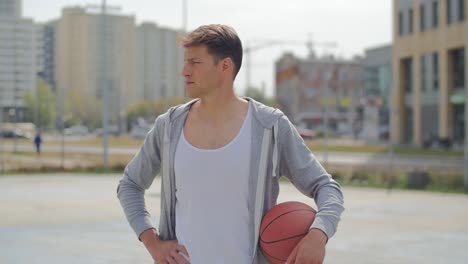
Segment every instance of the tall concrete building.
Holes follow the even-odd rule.
[[[22,1],[20,0],[0,0],[0,17],[20,18],[21,18],[22,14]]]
[[[457,143],[462,144],[464,137],[464,115],[465,89],[468,89],[467,84],[466,64],[468,60],[466,49],[468,45],[468,3],[464,0],[446,0],[442,1],[432,0],[393,0],[393,56],[392,63],[394,80],[392,92],[392,103],[395,111],[392,111],[392,125],[391,136],[394,143],[421,145],[435,137]]]
[[[43,79],[48,86],[52,89],[52,91],[56,92],[55,69],[55,31],[56,21],[46,23],[36,24],[36,65],[38,78]]]
[[[174,97],[183,98],[185,94],[184,83],[181,73],[183,65],[183,49],[179,43],[182,33],[172,29],[160,27],[153,23],[143,23],[137,27],[137,92],[138,100],[165,100]]]
[[[24,108],[24,96],[27,91],[35,92],[36,74],[36,62],[35,53],[36,49],[35,38],[35,29],[33,21],[29,19],[20,18],[21,10],[21,1],[9,1],[1,0],[0,3],[0,106],[3,110],[6,117],[11,121],[15,120],[20,122],[23,118]]]
[[[295,124],[314,129],[323,126],[325,110],[328,109],[329,127],[335,131],[339,131],[350,130],[355,124],[357,120],[356,111],[359,106],[363,93],[363,69],[361,60],[347,60],[329,57],[316,58],[312,56],[305,59],[298,58],[291,54],[284,54],[276,63],[276,98],[282,110]]]
[[[137,100],[137,92],[135,88],[136,78],[136,50],[135,43],[136,36],[135,17],[118,14],[107,14],[103,27],[100,14],[80,7],[63,8],[61,18],[57,21],[55,53],[56,57],[55,62],[58,97],[67,100],[76,100],[78,96],[85,100],[89,98],[95,98],[102,99],[102,82],[107,86],[109,101],[108,111],[111,125],[121,126],[124,122],[127,106]]]

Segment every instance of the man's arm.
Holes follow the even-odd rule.
[[[280,174],[288,177],[295,187],[304,194],[314,199],[318,208],[317,214],[309,232],[300,242],[296,247],[288,259],[287,263],[322,263],[325,255],[325,246],[328,239],[332,237],[336,231],[337,226],[344,208],[343,203],[343,196],[340,185],[335,181],[332,178],[309,150],[295,128],[286,117],[283,117],[279,124],[280,160]]]
[[[295,128],[284,115],[279,122],[279,128],[280,160],[279,164],[280,174],[287,177],[297,189],[307,196],[313,198],[317,205],[318,211],[311,228],[316,228],[322,231],[326,235],[328,239],[332,237],[336,231],[337,226],[344,208],[343,203],[343,196],[340,185],[335,181],[331,177],[307,147]]]
[[[158,117],[153,127],[147,135],[142,146],[139,151],[126,167],[123,176],[120,181],[117,190],[117,195],[127,219],[138,238],[146,230],[151,229],[155,229],[150,219],[150,215],[146,207],[144,196],[145,192],[151,185],[155,176],[159,173],[161,163],[160,146],[163,124],[160,117]]]

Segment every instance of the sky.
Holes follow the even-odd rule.
[[[330,53],[347,58],[364,54],[365,49],[371,48],[392,43],[392,0],[386,0],[291,0],[287,1],[267,0],[200,0],[192,1],[188,0],[187,27],[189,31],[205,24],[226,24],[232,26],[238,33],[243,43],[244,47],[268,42],[274,40],[280,40],[286,43],[279,46],[269,46],[251,53],[251,85],[259,88],[264,86],[268,95],[274,95],[274,63],[286,52],[290,52],[300,57],[307,57],[308,51],[305,42],[310,39],[317,43],[315,52],[319,54]],[[182,0],[126,0],[107,0],[108,6],[119,6],[122,14],[134,15],[137,23],[150,21],[162,26],[179,29],[183,27]],[[59,18],[63,7],[68,6],[100,5],[102,1],[94,0],[81,1],[75,0],[23,0],[23,16],[33,19],[37,22],[44,22]],[[245,57],[244,64],[236,79],[235,84],[236,94],[243,95],[246,85]],[[335,42],[337,47],[332,48],[319,45],[319,43],[328,43]],[[288,45],[288,41],[296,43]]]

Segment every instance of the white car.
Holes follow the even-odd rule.
[[[89,129],[85,126],[79,125],[75,125],[77,126],[74,126],[64,129],[64,135],[69,136],[84,136],[89,134]]]

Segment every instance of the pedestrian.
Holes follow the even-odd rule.
[[[118,198],[129,223],[156,263],[265,263],[258,246],[259,221],[268,210],[275,205],[279,191],[279,176],[286,176],[303,193],[316,201],[318,212],[309,232],[301,241],[288,259],[288,263],[323,263],[326,242],[335,233],[341,214],[344,209],[341,189],[311,153],[293,125],[281,111],[262,104],[250,98],[242,98],[235,95],[233,85],[242,63],[242,43],[233,28],[223,25],[206,25],[198,28],[187,35],[183,41],[184,51],[184,65],[182,74],[185,79],[187,97],[194,99],[183,105],[173,107],[157,118],[153,127],[147,135],[140,150],[126,167],[117,189]],[[144,200],[144,194],[157,174],[161,175],[161,209],[158,229],[153,225]]]
[[[39,156],[40,156],[41,150],[40,148],[42,143],[42,138],[40,132],[37,132],[34,138],[34,142],[36,150],[36,155]]]

